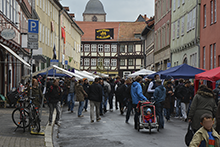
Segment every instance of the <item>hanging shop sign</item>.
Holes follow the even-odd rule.
[[[4,29],[1,33],[1,35],[4,39],[9,40],[14,39],[16,36],[16,34],[14,30],[12,29]]]

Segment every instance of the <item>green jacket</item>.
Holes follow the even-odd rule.
[[[189,113],[188,118],[192,120],[192,127],[194,130],[198,130],[201,126],[200,121],[201,116],[206,113],[207,113],[215,117],[217,110],[217,105],[216,105],[213,93],[210,89],[206,89],[203,91],[198,91],[194,98],[193,99]]]
[[[40,107],[43,97],[43,95],[41,89],[39,87],[35,88],[33,86],[32,91],[32,97],[36,97],[35,98],[33,101],[34,105],[38,107]],[[30,95],[30,87],[28,90],[28,98]]]
[[[201,127],[195,134],[193,137],[193,138],[189,146],[190,147],[199,147],[201,145],[202,147],[203,143],[206,144],[206,147],[210,146],[208,145],[209,141],[209,136],[206,129],[203,127]],[[213,131],[212,134],[215,139],[215,147],[220,147],[219,142],[220,144],[219,140],[219,136],[220,137],[218,133],[213,129],[211,130]]]

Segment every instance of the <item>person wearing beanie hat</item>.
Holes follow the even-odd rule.
[[[153,121],[153,116],[152,112],[150,108],[148,108],[145,113],[144,120],[145,123],[150,123],[148,122],[152,123]]]

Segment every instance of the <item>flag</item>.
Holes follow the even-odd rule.
[[[54,44],[53,53],[53,59],[56,59],[56,49]]]

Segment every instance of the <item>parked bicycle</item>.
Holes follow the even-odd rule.
[[[30,101],[28,106],[27,107],[29,110],[29,123],[30,121],[29,129],[30,133],[31,131],[35,131],[40,132],[41,127],[40,124],[41,120],[40,119],[39,111],[39,107],[36,107],[33,102],[33,99],[34,101],[35,97],[29,97],[29,99]]]
[[[12,113],[12,119],[15,124],[18,127],[14,130],[16,131],[19,128],[23,128],[23,132],[25,132],[25,130],[29,125],[30,121],[29,120],[29,112],[26,108],[25,110],[25,102],[26,100],[21,96],[23,95],[20,95],[16,97],[15,98],[17,102],[17,107]]]

